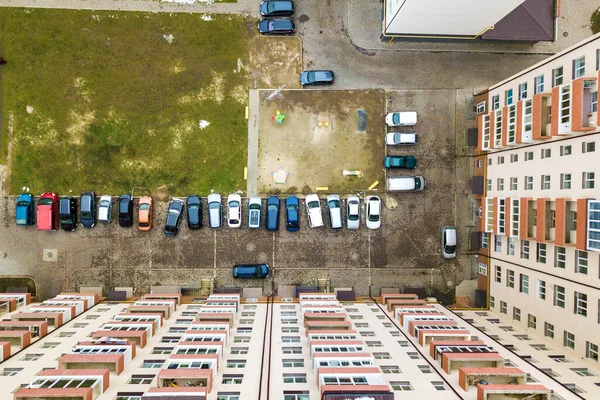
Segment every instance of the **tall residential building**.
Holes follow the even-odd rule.
[[[510,319],[515,326],[546,338],[551,345],[561,349],[561,354],[573,360],[581,360],[591,368],[598,368],[600,339],[600,195],[600,158],[595,147],[600,147],[598,101],[598,82],[600,78],[600,35],[595,35],[487,89],[476,96],[478,143],[474,182],[482,243],[479,255],[479,289],[484,289],[489,280],[489,308],[495,314]],[[600,398],[600,391],[596,391],[590,398]]]

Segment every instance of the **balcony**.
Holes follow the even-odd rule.
[[[48,323],[45,321],[31,321],[27,322],[23,321],[0,321],[0,336],[3,331],[15,331],[28,330],[31,334],[31,338],[40,338],[45,336],[48,332]]]
[[[449,374],[453,371],[463,367],[474,368],[499,368],[503,366],[503,357],[496,353],[442,353],[442,367],[445,372]]]
[[[14,321],[42,321],[47,322],[48,326],[57,327],[61,326],[63,323],[63,313],[59,312],[23,312],[12,315],[11,318]]]
[[[305,312],[303,315],[304,322],[319,321],[345,321],[348,315],[344,312],[335,313],[335,312],[330,313],[328,312],[319,313],[317,312]]]
[[[146,337],[146,331],[120,331],[104,330],[100,330],[92,333],[92,338],[107,338],[105,337],[119,338],[134,342],[141,348],[145,347],[147,342]]]
[[[457,346],[482,346],[485,344],[481,341],[477,340],[478,341],[467,340],[457,341],[437,340],[433,340],[429,342],[430,355],[431,357],[437,359],[438,350],[436,351],[438,347]]]
[[[526,143],[535,140],[545,140],[551,138],[551,131],[552,127],[550,111],[554,92],[552,94],[546,93],[539,93],[533,96],[532,113],[531,134],[527,134],[524,129],[522,138],[522,142]],[[558,125],[558,114],[556,114],[556,122]]]
[[[142,400],[169,400],[174,399],[197,400],[206,400],[207,396],[207,387],[160,387],[158,388],[151,388],[142,396]]]
[[[315,331],[318,330],[352,330],[352,323],[349,321],[306,321],[305,319],[304,325],[307,330]]]
[[[182,368],[180,369],[170,369],[168,370],[164,369],[159,372],[157,383],[160,388],[206,388],[206,394],[211,392],[213,380],[213,369],[204,369]]]
[[[109,383],[109,371],[105,369],[90,369],[88,370],[45,370],[40,373],[33,382],[26,387],[18,390],[14,395],[14,399],[49,400],[94,400],[104,393],[108,389]]]
[[[591,93],[597,91],[597,78],[582,78],[584,77],[572,81],[572,105],[571,114],[572,124],[571,128],[572,132],[584,132],[593,131],[597,125],[597,121],[593,117],[591,98]]]
[[[124,370],[125,359],[123,354],[66,354],[58,359],[58,363],[59,369],[79,369],[83,370],[92,369],[106,369],[118,375]]]
[[[113,317],[115,321],[130,322],[153,322],[153,332],[162,327],[163,323],[162,314],[149,314],[137,313],[133,314],[129,313],[122,313]]]
[[[174,300],[176,301],[176,305],[180,305],[181,303],[181,299],[182,295],[180,294],[168,294],[164,293],[166,294],[148,294],[144,295],[143,299],[156,300]]]
[[[171,315],[172,307],[168,306],[160,305],[135,305],[135,304],[127,308],[126,313],[142,313],[140,314],[148,313],[154,313],[161,314],[163,319],[169,319]]]
[[[401,299],[395,298],[397,299],[391,299],[387,301],[387,310],[393,313],[395,309],[395,308],[399,307],[408,306],[418,306],[427,305],[427,302],[425,300],[413,299]]]
[[[475,387],[479,384],[516,385],[514,384],[525,385],[527,380],[527,374],[518,368],[478,368],[464,367],[459,369],[459,385],[467,392],[471,386]]]
[[[515,385],[491,384],[487,385],[477,384],[477,400],[504,400],[508,398],[512,400],[550,400],[551,391],[542,385],[513,384]]]

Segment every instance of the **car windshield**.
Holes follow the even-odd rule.
[[[258,204],[251,204],[249,207],[250,210],[260,210],[261,206]]]
[[[268,211],[276,211],[278,210],[278,206],[274,204],[270,204],[269,206],[268,204]]]
[[[142,227],[149,227],[149,223],[147,222],[139,222],[139,226]]]
[[[454,253],[456,249],[456,246],[446,246],[446,252],[449,253]]]
[[[17,206],[28,206],[30,203],[27,201],[19,201],[17,204]]]
[[[218,202],[212,202],[208,204],[208,208],[211,209],[219,209],[220,207],[220,203]]]
[[[110,201],[106,200],[102,200],[101,202],[100,200],[100,207],[109,207],[110,205]],[[141,209],[143,205],[140,205],[140,207]]]
[[[349,209],[348,218],[349,220],[354,221],[358,220],[359,218],[357,205],[353,204],[352,204]]]
[[[310,72],[308,72],[307,76],[309,81],[315,81],[316,79],[316,72],[312,71]]]
[[[331,208],[339,208],[340,206],[340,201],[336,200],[332,200],[328,202],[328,207]]]
[[[287,206],[287,209],[291,211],[296,211],[298,208],[298,206],[294,204],[291,204]]]
[[[140,203],[139,209],[143,211],[146,211],[150,209],[150,205],[147,203],[142,203],[141,205]]]
[[[392,120],[394,124],[398,124],[400,121],[400,114],[398,113],[394,113],[392,117]]]
[[[234,208],[240,207],[239,206],[239,202],[237,201],[232,201],[229,203],[229,207]]]
[[[310,209],[319,208],[319,202],[317,201],[313,201],[308,203],[308,208]]]
[[[197,204],[189,204],[188,206],[188,210],[197,210],[199,207],[199,205]]]
[[[81,214],[81,218],[84,219],[91,219],[92,217],[92,213],[88,211],[89,212],[82,212]]]
[[[44,199],[40,199],[39,202],[40,205],[51,205],[53,203],[52,199],[48,198],[42,198]]]

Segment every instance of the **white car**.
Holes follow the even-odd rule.
[[[261,221],[262,201],[260,197],[256,196],[253,196],[248,199],[248,227],[256,229],[261,227]]]
[[[109,223],[112,221],[112,197],[109,195],[102,195],[99,202],[98,213],[98,222]]]
[[[306,195],[305,201],[308,217],[309,222],[309,226],[312,228],[323,226],[323,219],[321,211],[320,203],[318,195],[314,194]]]
[[[365,198],[366,212],[366,220],[365,220],[367,228],[372,229],[378,229],[381,225],[381,199],[377,196],[369,196]]]
[[[403,111],[401,112],[396,112],[388,113],[385,118],[385,121],[388,126],[412,126],[416,125],[417,121],[417,113],[414,111]]]
[[[341,201],[339,195],[335,194],[331,194],[327,196],[327,206],[329,213],[330,226],[334,229],[341,229],[343,226],[342,218]]]
[[[415,133],[395,132],[391,132],[386,134],[386,145],[416,145],[417,139],[417,134]]]
[[[241,196],[238,194],[230,194],[227,199],[227,205],[228,209],[227,214],[227,220],[229,228],[239,228],[241,225],[241,219],[242,209]]]
[[[360,201],[358,196],[348,196],[346,202],[347,228],[351,230],[355,230],[359,228],[360,222]]]

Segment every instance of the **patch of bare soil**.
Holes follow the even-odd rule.
[[[281,88],[282,86],[288,89],[300,87],[298,80],[298,76],[302,68],[302,63],[301,56],[302,52],[301,39],[298,37],[282,37],[278,38],[272,37],[256,36],[250,42],[251,48],[249,52],[249,65],[245,65],[244,68],[250,75],[251,81],[251,88]]]

